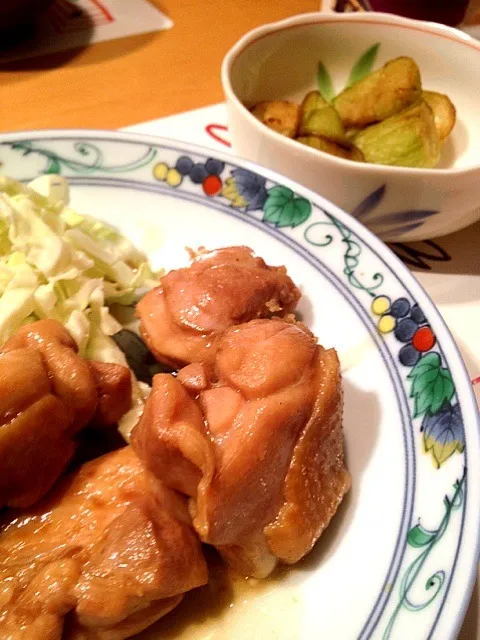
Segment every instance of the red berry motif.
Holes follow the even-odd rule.
[[[430,327],[426,326],[423,326],[416,331],[413,337],[412,342],[414,347],[420,352],[427,352],[435,345],[436,339]]]
[[[222,182],[220,178],[216,175],[208,175],[203,181],[202,185],[204,191],[207,196],[213,196],[217,195],[220,191],[222,187]]]

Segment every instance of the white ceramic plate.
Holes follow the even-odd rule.
[[[204,601],[178,623],[175,611],[147,637],[221,639],[334,639],[373,638],[391,639],[455,638],[469,599],[477,564],[479,520],[479,418],[472,390],[458,350],[432,302],[409,272],[378,239],[346,214],[318,196],[273,173],[200,148],[156,138],[104,132],[56,131],[5,135],[0,141],[2,172],[27,181],[46,171],[61,173],[71,182],[73,206],[114,224],[149,254],[155,265],[169,268],[188,262],[184,247],[248,244],[271,264],[284,264],[305,293],[299,310],[324,346],[337,348],[344,372],[346,446],[353,483],[351,492],[311,556],[276,580],[242,595],[231,607],[227,598],[213,605],[203,591]]]

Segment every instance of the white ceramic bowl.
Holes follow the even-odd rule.
[[[466,226],[480,218],[480,43],[459,31],[443,26],[380,13],[356,14],[331,14],[313,13],[298,16],[258,28],[245,35],[227,54],[222,64],[222,81],[227,102],[229,126],[235,151],[241,156],[273,169],[316,191],[355,216],[386,241],[420,240],[446,234]],[[353,67],[363,53],[376,43],[380,43],[374,69],[393,58],[403,55],[411,56],[420,68],[424,88],[448,94],[457,108],[457,122],[443,150],[441,163],[434,170],[384,166],[349,161],[309,148],[268,129],[249,112],[248,108],[261,100],[288,99],[300,101],[307,91],[317,87],[317,70],[320,60],[331,77],[336,93],[343,88]]]

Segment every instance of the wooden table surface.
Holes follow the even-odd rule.
[[[254,27],[295,14],[318,10],[320,0],[151,0],[176,23],[171,30],[100,43],[78,49],[0,66],[0,131],[29,129],[79,127],[113,129],[222,101],[223,97],[220,79],[220,67],[223,56],[239,37]]]

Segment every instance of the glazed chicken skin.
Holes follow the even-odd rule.
[[[266,577],[280,561],[289,564],[295,563],[308,553],[331,519],[350,485],[350,477],[344,462],[342,421],[343,399],[338,358],[334,350],[324,350],[305,326],[280,319],[258,319],[226,330],[219,340],[214,364],[194,363],[181,370],[176,379],[166,374],[157,374],[144,414],[132,434],[133,446],[152,473],[169,487],[190,497],[190,510],[195,528],[202,541],[214,545],[233,568],[244,575]]]
[[[87,463],[74,474],[63,479],[42,502],[20,515],[13,512],[4,516],[0,536],[0,639],[9,640],[121,640],[139,632],[170,611],[181,601],[183,593],[207,582],[207,568],[201,552],[201,546],[192,528],[184,499],[164,486],[146,471],[131,447],[128,446]]]
[[[151,351],[159,361],[175,367],[195,362],[214,363],[218,342],[226,328],[254,319],[293,313],[301,294],[287,274],[285,267],[270,267],[259,257],[254,257],[252,250],[242,245],[210,251],[199,251],[189,267],[171,271],[161,279],[161,286],[147,293],[137,305],[137,312],[142,336]]]
[[[23,327],[5,343],[0,352],[0,506],[25,507],[32,505],[47,492],[66,467],[75,449],[74,436],[88,423],[104,426],[115,424],[131,405],[131,380],[129,371],[123,366],[86,361],[77,355],[77,347],[67,330],[55,320],[43,320]]]

